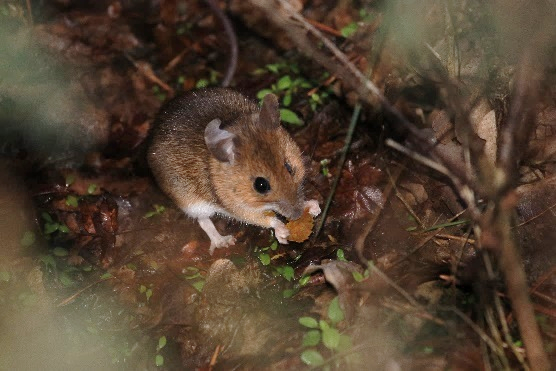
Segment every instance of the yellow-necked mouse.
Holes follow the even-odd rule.
[[[211,239],[210,254],[217,248],[230,246],[236,242],[233,236],[221,236],[210,219],[215,213],[247,223],[274,229],[277,238],[280,243],[287,243],[288,230],[272,211],[292,220],[299,218],[306,206],[314,217],[321,212],[316,200],[305,201],[303,191],[305,169],[300,150],[288,133],[281,125],[277,97],[271,93],[265,96],[261,107],[233,89],[214,88],[195,91],[175,98],[162,108],[154,127],[152,140],[148,152],[149,165],[160,187],[186,214],[198,220],[199,224]]]

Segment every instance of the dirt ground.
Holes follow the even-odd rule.
[[[556,364],[556,33],[556,7],[548,2],[431,1],[427,2],[302,0],[261,2],[257,0],[28,1],[0,0],[0,327],[0,369],[89,369],[93,370],[178,369],[262,369],[437,370],[548,369]],[[322,210],[307,241],[279,245],[271,231],[223,217],[213,217],[217,229],[236,237],[236,245],[209,254],[210,240],[195,220],[187,217],[158,187],[144,158],[151,128],[162,104],[185,91],[220,85],[236,64],[230,86],[257,101],[269,92],[278,95],[282,122],[301,149],[309,173],[304,187],[307,199],[317,199]],[[227,30],[215,5],[223,10],[234,31]],[[237,37],[237,60],[230,50]]]

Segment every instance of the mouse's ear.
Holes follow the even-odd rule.
[[[276,95],[270,93],[264,96],[259,117],[260,124],[264,127],[271,129],[276,129],[280,124],[280,119],[279,104]]]
[[[236,136],[232,133],[226,130],[220,129],[221,119],[214,119],[206,126],[204,136],[206,145],[213,156],[221,162],[226,162],[233,163],[235,146],[234,139]]]

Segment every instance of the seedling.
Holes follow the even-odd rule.
[[[341,334],[336,325],[344,320],[345,316],[339,304],[339,298],[335,297],[329,305],[326,320],[317,320],[312,317],[303,317],[299,318],[299,323],[303,326],[309,329],[303,337],[302,346],[310,348],[303,351],[300,355],[302,362],[310,366],[318,366],[323,364],[325,360],[321,353],[315,347],[322,343],[325,347],[331,351],[345,351],[351,347],[351,338],[347,335]]]
[[[165,210],[165,207],[161,205],[155,204],[153,205],[154,209],[155,210],[150,211],[145,214],[143,218],[147,219],[153,217],[153,216],[162,214]]]

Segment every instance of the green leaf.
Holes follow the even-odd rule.
[[[157,347],[157,352],[163,348],[164,348],[167,343],[167,338],[165,336],[161,336],[159,339],[159,341]]]
[[[270,64],[266,65],[266,67],[270,72],[274,73],[278,73],[280,65],[278,64]]]
[[[149,288],[145,293],[145,294],[147,301],[149,301],[153,294],[153,290]]]
[[[287,281],[291,281],[294,277],[294,270],[293,268],[289,266],[285,266],[283,269],[282,275]]]
[[[272,251],[276,251],[278,247],[278,243],[275,239],[270,246],[270,248]]]
[[[76,178],[75,175],[71,174],[68,174],[65,179],[65,183],[66,187],[68,187],[74,183]]]
[[[70,231],[70,229],[64,224],[59,224],[58,226],[58,230],[63,233],[69,233]]]
[[[0,272],[0,281],[3,282],[9,282],[11,277],[10,273],[8,271],[2,270]]]
[[[155,357],[155,364],[158,368],[159,367],[163,366],[164,362],[164,357],[162,355],[158,354]]]
[[[293,289],[284,289],[282,293],[283,298],[290,298],[295,294],[295,290]]]
[[[194,282],[192,285],[198,292],[202,292],[205,282],[204,280],[199,280],[201,281]]]
[[[145,285],[141,285],[139,289],[140,294],[141,293],[145,293],[147,291],[147,287]]]
[[[39,258],[40,261],[44,263],[46,267],[49,267],[56,268],[56,262],[53,256],[51,255],[41,255]]]
[[[300,357],[303,363],[304,363],[309,366],[319,366],[323,364],[324,363],[324,359],[320,353],[317,350],[313,349],[309,349],[302,352],[302,353]]]
[[[302,345],[308,347],[310,347],[315,346],[319,344],[321,340],[321,332],[318,330],[309,330],[309,331],[305,333],[303,338]]]
[[[280,116],[282,121],[289,124],[294,125],[300,126],[303,125],[303,121],[297,116],[297,114],[290,110],[285,108],[282,108],[278,111],[280,111]]]
[[[340,334],[339,332],[336,328],[330,327],[327,329],[322,331],[322,339],[323,343],[327,348],[332,350],[338,348],[340,341]]]
[[[204,88],[208,86],[209,85],[209,81],[206,79],[199,79],[196,84],[195,87],[199,89],[200,88]]]
[[[69,255],[68,250],[64,248],[60,247],[55,247],[52,251],[53,255],[54,255],[58,257],[64,257]]]
[[[49,223],[53,223],[53,220],[51,216],[46,212],[42,212],[41,215],[42,219]]]
[[[268,266],[270,264],[271,260],[270,255],[265,253],[261,253],[260,255],[259,253],[259,259],[264,266]]]
[[[60,272],[58,277],[63,286],[68,287],[73,286],[75,282],[74,281],[66,272]]]
[[[291,83],[292,83],[291,79],[289,75],[286,75],[284,76],[278,80],[277,84],[277,88],[280,90],[285,90],[291,87]]]
[[[319,328],[319,323],[315,319],[311,317],[306,316],[304,317],[300,317],[299,320],[298,320],[301,325],[310,328],[315,328],[313,329]]]
[[[93,183],[92,183],[88,186],[87,191],[88,194],[93,194],[97,189],[97,185]]]
[[[290,93],[286,93],[283,98],[282,102],[283,106],[287,107],[290,106],[290,105],[292,101],[292,94]]]
[[[358,282],[362,282],[365,278],[362,274],[356,271],[353,271],[352,274],[353,278]]]
[[[337,252],[337,259],[340,261],[347,262],[347,259],[345,258],[345,254],[343,250],[344,249],[338,249]]]
[[[53,223],[47,222],[49,223],[45,223],[44,228],[44,233],[47,234],[51,234],[58,230],[60,226],[58,223]]]
[[[25,247],[29,247],[34,244],[36,240],[36,236],[34,232],[32,231],[25,231],[20,241],[21,246]]]
[[[309,282],[310,278],[310,276],[309,275],[306,275],[302,276],[299,280],[299,282],[300,286],[304,286]]]
[[[358,27],[357,23],[353,22],[349,24],[341,29],[340,32],[341,33],[343,37],[347,38],[351,36],[356,32]]]
[[[67,206],[78,207],[78,197],[77,197],[74,195],[68,195],[65,202]]]
[[[107,272],[107,273],[102,274],[100,277],[101,280],[104,280],[112,278],[113,276],[112,274]]]
[[[339,302],[339,298],[337,295],[330,303],[329,305],[327,314],[329,319],[330,319],[333,324],[336,324],[341,321],[345,318],[344,314],[340,306]]]
[[[257,96],[258,99],[261,100],[267,95],[273,92],[269,89],[263,89],[259,91],[256,96]]]

